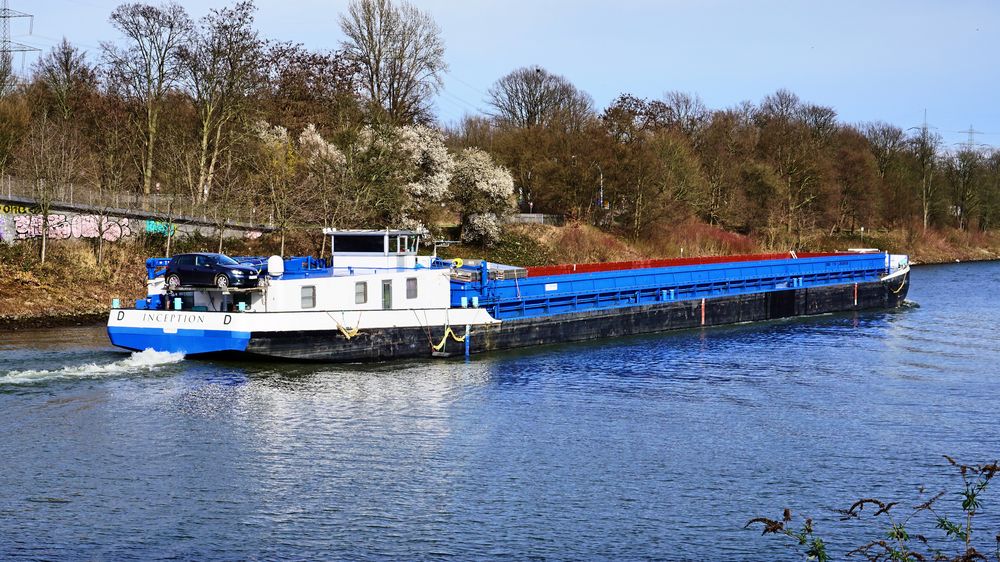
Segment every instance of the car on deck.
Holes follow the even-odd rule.
[[[169,289],[175,290],[183,286],[212,286],[225,289],[231,287],[254,287],[258,285],[259,271],[255,268],[249,265],[242,264],[224,254],[212,253],[189,253],[175,255],[168,264],[164,274],[165,283]]]

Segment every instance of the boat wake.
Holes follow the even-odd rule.
[[[179,362],[185,358],[183,353],[162,352],[149,349],[139,352],[133,352],[129,358],[107,364],[88,364],[67,366],[59,369],[19,370],[11,371],[4,374],[0,372],[0,385],[8,385],[30,384],[55,380],[81,378],[94,378],[138,372],[147,372],[161,366]]]

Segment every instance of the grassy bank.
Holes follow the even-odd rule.
[[[740,235],[698,222],[690,222],[657,234],[648,240],[633,242],[582,224],[571,224],[561,227],[538,225],[516,225],[508,229],[499,245],[492,248],[458,245],[440,250],[442,256],[481,256],[493,261],[523,265],[620,261],[650,258],[723,255],[788,251],[792,246],[811,251],[834,251],[852,248],[877,248],[910,255],[912,263],[923,264],[1000,259],[1000,232],[970,232],[955,230],[942,231],[898,230],[860,234],[815,232],[803,236],[798,244]]]
[[[31,243],[0,245],[0,330],[99,322],[104,318],[112,299],[119,298],[125,304],[145,295],[145,258],[164,254],[164,239],[148,237],[105,246],[105,261],[98,265],[94,245],[83,241],[61,241],[50,243],[48,260],[43,265],[37,261],[37,247]],[[648,258],[734,254],[786,250],[790,246],[729,232],[700,223],[681,224],[646,241],[630,242],[587,225],[571,224],[561,227],[537,225],[516,225],[509,228],[498,245],[488,248],[460,245],[440,249],[443,257],[483,257],[496,262],[526,265],[620,261]],[[859,235],[815,233],[803,238],[801,247],[821,252],[856,247],[880,248],[910,254],[914,264],[1000,259],[1000,233],[973,233],[955,230],[945,231],[896,230]],[[266,236],[256,240],[227,241],[223,251],[231,255],[268,255],[277,253],[280,241]],[[321,236],[295,232],[286,239],[286,255],[317,255],[321,248]],[[194,236],[177,241],[173,252],[217,250],[217,240]]]

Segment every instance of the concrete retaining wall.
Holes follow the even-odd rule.
[[[170,217],[163,213],[134,210],[100,208],[79,204],[51,204],[48,220],[48,237],[53,240],[70,239],[94,239],[100,237],[111,242],[145,233],[153,233],[177,235],[198,233],[211,236],[217,235],[217,226],[210,222],[190,217],[178,216]],[[0,242],[9,243],[41,237],[44,221],[34,200],[25,198],[0,196]],[[228,238],[256,238],[274,229],[268,226],[234,223],[226,225],[223,235]]]

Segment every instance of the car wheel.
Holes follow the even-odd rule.
[[[166,284],[169,289],[174,290],[178,289],[181,285],[181,281],[179,276],[175,274],[170,274],[166,279]]]
[[[219,288],[223,288],[224,289],[229,287],[229,277],[223,274],[221,274],[216,277],[215,281],[215,285]]]

